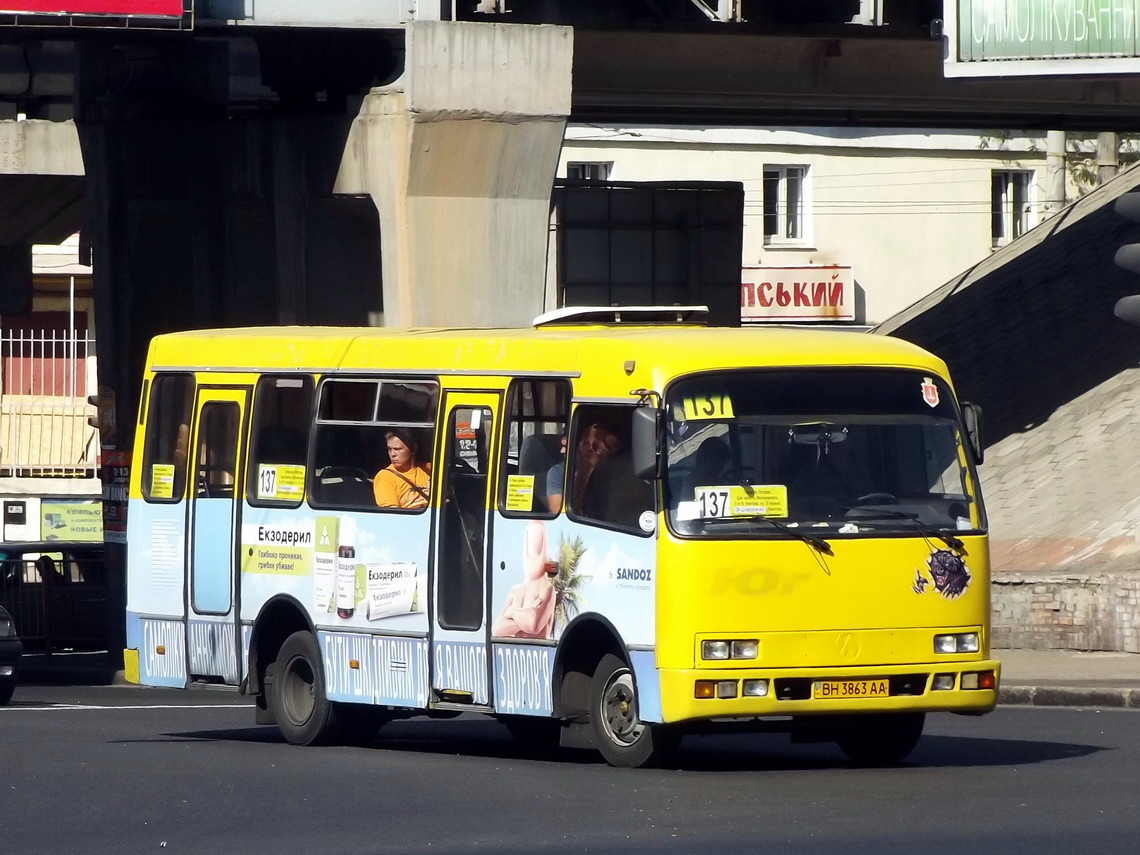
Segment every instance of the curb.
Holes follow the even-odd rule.
[[[998,704],[1011,706],[1096,707],[1123,709],[1140,709],[1140,689],[1055,687],[1031,687],[1013,686],[1000,688]]]

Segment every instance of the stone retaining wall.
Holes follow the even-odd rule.
[[[993,614],[991,645],[999,648],[1054,649],[1140,652],[1140,573],[1104,573],[1100,574],[1060,574],[1048,576],[994,578],[992,584]]]

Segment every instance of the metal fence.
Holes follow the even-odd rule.
[[[69,329],[0,329],[0,477],[97,477],[98,451],[99,446],[97,432],[86,420],[97,411],[85,398],[93,390],[95,342],[88,332],[71,325]]]
[[[28,649],[49,652],[67,649],[88,650],[107,650],[112,625],[110,587],[114,568],[100,550],[94,549],[88,552],[42,555],[34,560],[11,559],[0,562],[0,604],[12,614],[17,633]]]

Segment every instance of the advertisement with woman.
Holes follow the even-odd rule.
[[[575,617],[586,612],[601,612],[613,624],[627,644],[651,644],[654,637],[654,539],[572,522],[564,516],[550,521],[497,518],[496,527],[492,604],[497,604],[491,632],[493,638],[556,640]]]

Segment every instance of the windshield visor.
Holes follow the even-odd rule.
[[[729,372],[703,375],[676,382],[667,393],[666,468],[667,523],[676,534],[695,536],[787,536],[782,527],[802,527],[822,536],[939,531],[978,531],[986,525],[967,459],[959,414],[950,390],[940,378],[909,370],[852,368]]]

